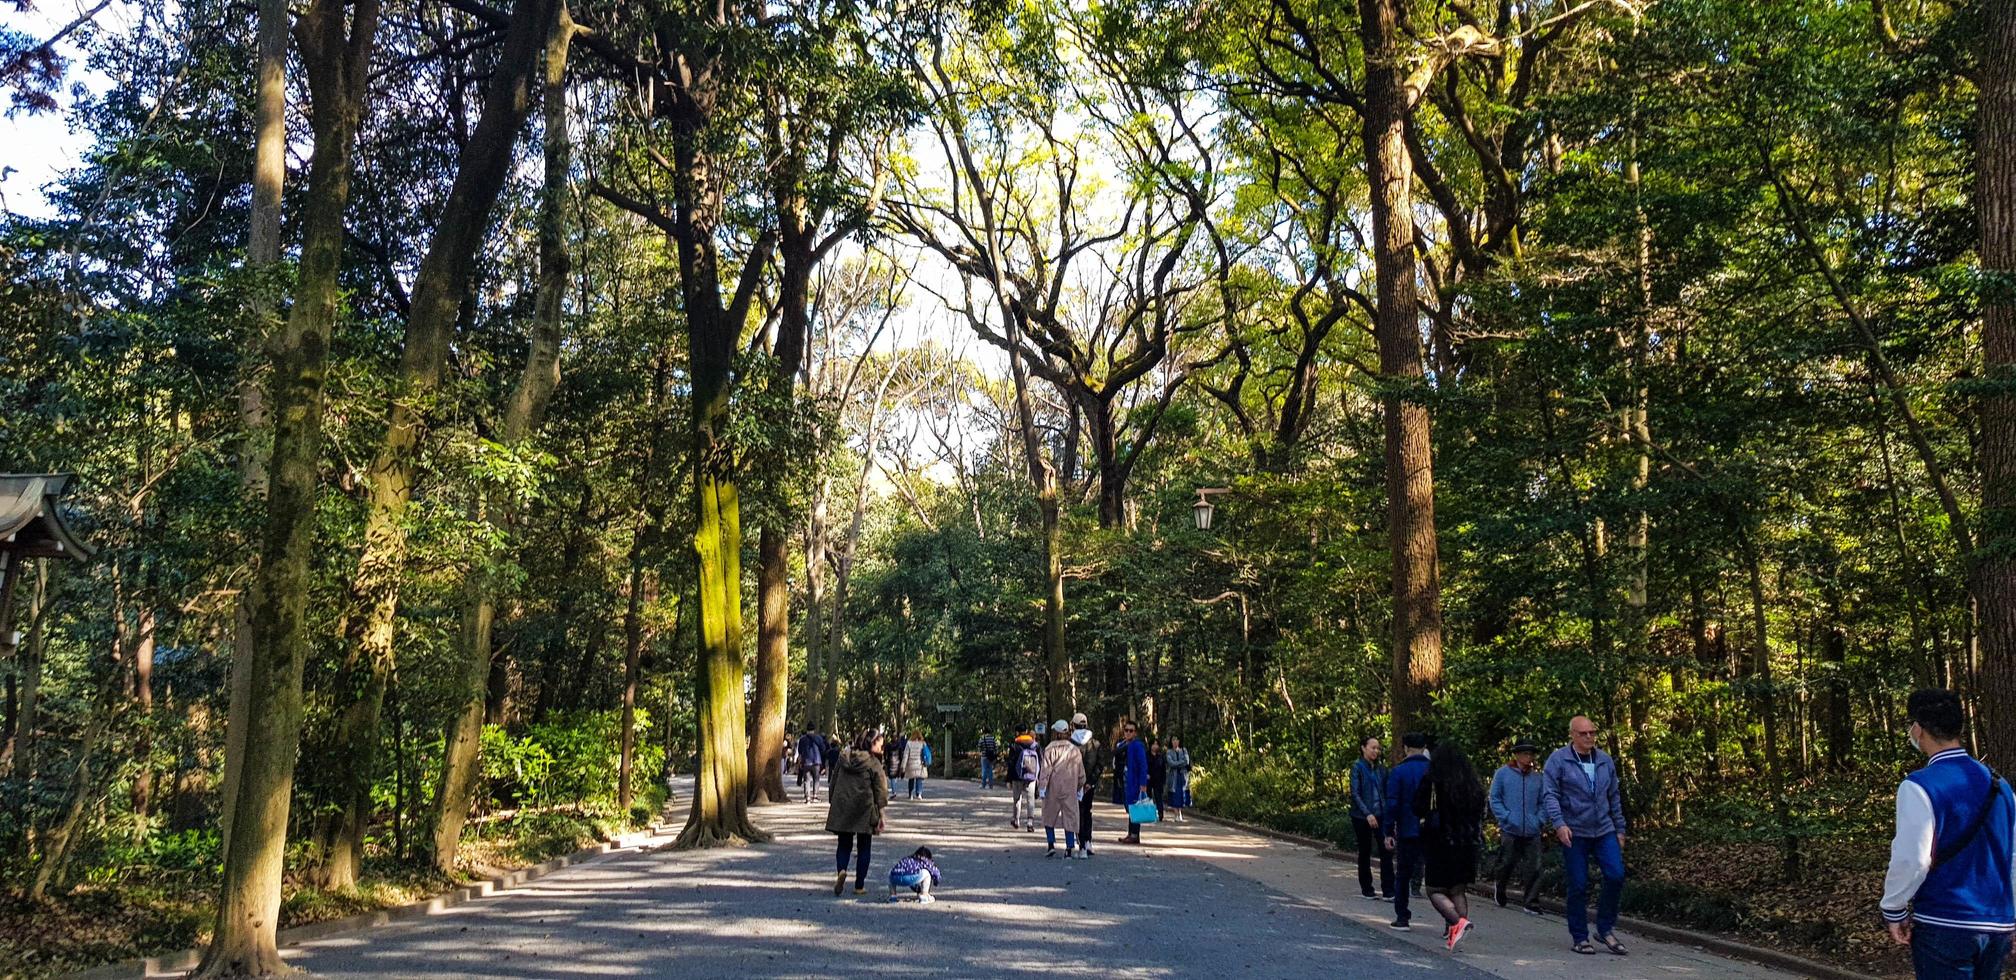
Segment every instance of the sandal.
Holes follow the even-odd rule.
[[[1588,941],[1584,940],[1576,943],[1571,947],[1572,951],[1578,954],[1587,955],[1594,955],[1596,951],[1594,945]]]
[[[1600,941],[1612,954],[1620,956],[1628,955],[1627,949],[1616,938],[1613,934],[1600,937]]]

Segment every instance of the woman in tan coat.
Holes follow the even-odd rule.
[[[1076,846],[1080,798],[1085,789],[1086,783],[1082,751],[1069,738],[1070,725],[1062,719],[1052,725],[1052,739],[1045,749],[1036,786],[1039,796],[1043,801],[1043,817],[1048,845],[1046,857],[1056,857],[1056,829],[1065,828],[1066,856],[1080,856]]]

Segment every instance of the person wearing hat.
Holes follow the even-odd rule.
[[[1033,785],[1040,772],[1040,749],[1030,729],[1025,727],[1016,737],[1008,753],[1008,780],[1011,790],[1011,828],[1019,828],[1031,833],[1035,828],[1035,796]]]
[[[1085,796],[1085,778],[1081,749],[1071,740],[1069,723],[1059,718],[1051,726],[1051,742],[1045,747],[1040,771],[1036,783],[1038,797],[1042,800],[1043,820],[1047,844],[1046,857],[1056,857],[1056,830],[1064,828],[1066,845],[1064,853],[1065,857],[1082,857],[1077,852],[1077,832],[1080,802]]]
[[[1516,871],[1522,882],[1522,908],[1529,914],[1539,915],[1533,904],[1538,882],[1545,818],[1542,804],[1544,777],[1536,765],[1537,745],[1522,739],[1511,747],[1511,760],[1497,771],[1492,780],[1489,795],[1490,807],[1500,833],[1500,857],[1495,881],[1494,898],[1499,907],[1508,905],[1508,887]]]
[[[1081,712],[1073,715],[1071,741],[1080,748],[1085,775],[1085,788],[1079,803],[1078,854],[1079,859],[1090,859],[1092,847],[1093,804],[1100,774],[1110,762],[1110,751],[1104,743],[1097,739],[1089,728],[1089,719]]]

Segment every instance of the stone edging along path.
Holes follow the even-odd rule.
[[[679,824],[660,821],[650,827],[535,865],[465,885],[414,903],[280,930],[277,944],[283,948],[341,933],[424,917],[482,898],[505,892],[568,867],[575,866],[638,847],[677,828]],[[203,950],[194,949],[118,962],[63,975],[57,980],[141,980],[162,973],[185,973],[198,967]]]
[[[1731,957],[1824,980],[1883,980],[1877,977],[1849,970],[1783,952],[1736,941],[1721,936],[1678,928],[1627,916],[1620,916],[1619,922],[1626,929],[1662,940],[1696,947]],[[1188,815],[1243,831],[1310,848],[1324,858],[1355,862],[1357,853],[1342,849],[1327,841],[1219,816],[1194,808],[1183,811]],[[1562,910],[1558,904],[1548,902],[1543,905],[1557,914]],[[1475,894],[1488,897],[1489,891],[1480,887],[1474,889]]]

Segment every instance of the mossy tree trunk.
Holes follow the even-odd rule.
[[[295,28],[311,94],[314,152],[302,218],[303,240],[295,300],[286,327],[274,343],[270,398],[274,432],[260,562],[250,606],[251,656],[244,668],[246,693],[236,788],[213,938],[195,977],[262,976],[287,972],[276,945],[288,817],[301,727],[304,660],[308,654],[306,608],[316,500],[327,355],[340,297],[339,285],[355,135],[361,121],[380,9],[377,0],[314,0]]]

